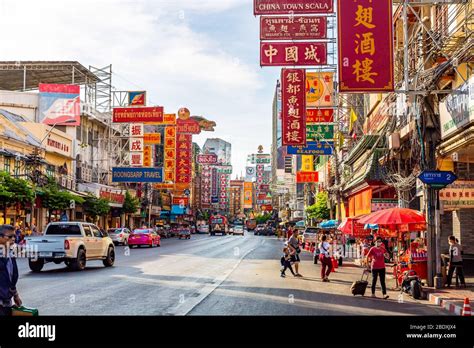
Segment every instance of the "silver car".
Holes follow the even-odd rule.
[[[131,233],[129,229],[125,228],[112,228],[107,231],[114,244],[118,245],[120,244],[124,245],[128,245],[128,241],[130,234]]]

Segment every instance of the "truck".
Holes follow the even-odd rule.
[[[223,234],[221,235],[226,235],[227,233],[228,224],[227,219],[225,216],[218,214],[211,216],[209,220],[210,231],[210,235],[213,236],[218,233]]]
[[[257,221],[254,219],[250,219],[246,221],[246,226],[248,231],[254,231],[256,229],[257,225]]]
[[[102,232],[97,226],[91,223],[81,222],[55,222],[47,225],[44,234],[41,236],[26,238],[25,248],[28,253],[28,260],[31,271],[36,272],[40,272],[46,263],[51,262],[58,264],[64,262],[69,269],[77,271],[85,270],[87,261],[98,260],[102,260],[104,267],[113,267],[115,259],[115,247],[113,242],[106,232]]]

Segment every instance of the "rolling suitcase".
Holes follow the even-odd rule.
[[[361,280],[357,281],[354,282],[351,287],[351,292],[354,296],[359,295],[364,296],[365,294],[366,289],[368,285],[368,280],[370,272],[369,270],[364,270],[362,275]],[[367,275],[366,280],[364,280],[364,275]]]

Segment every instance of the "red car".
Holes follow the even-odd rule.
[[[161,247],[161,237],[152,229],[135,229],[130,235],[128,240],[128,244],[130,248],[134,248],[135,246],[139,246],[146,245],[152,248],[156,246]]]

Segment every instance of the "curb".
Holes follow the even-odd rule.
[[[453,314],[461,316],[462,314],[463,306],[462,304],[460,305],[454,301],[445,299],[446,298],[441,297],[441,295],[433,294],[429,294],[429,302],[439,306],[443,308]]]

